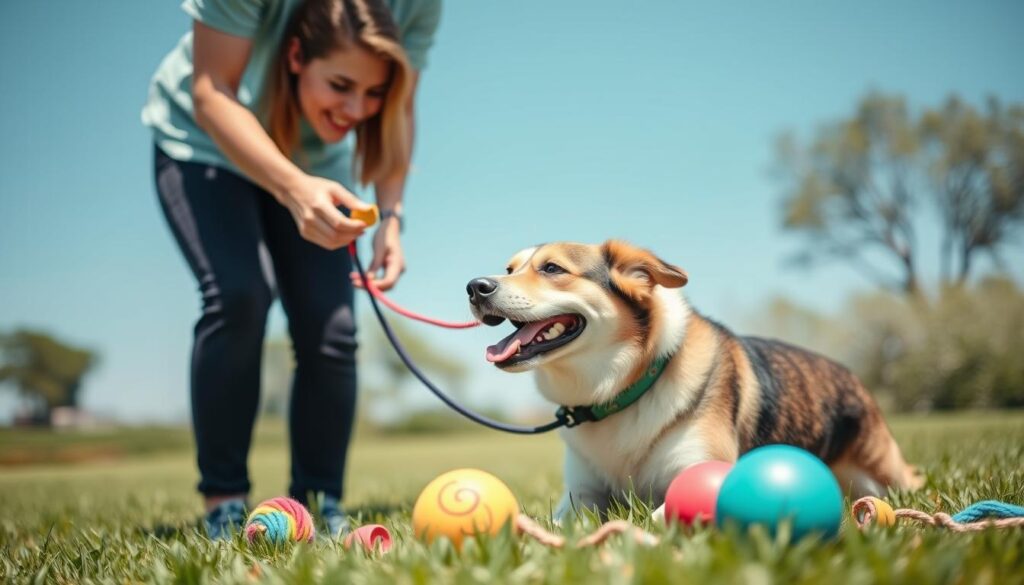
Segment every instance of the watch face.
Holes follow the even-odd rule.
[[[400,231],[404,231],[404,223],[402,215],[398,212],[392,209],[382,210],[380,216],[382,221],[393,217],[398,221]]]

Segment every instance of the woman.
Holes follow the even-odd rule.
[[[164,60],[155,75],[142,120],[154,131],[156,184],[164,214],[199,286],[203,311],[195,326],[191,370],[192,418],[209,537],[230,539],[231,527],[243,524],[249,486],[247,459],[258,402],[260,364],[266,316],[274,295],[279,296],[286,314],[296,362],[290,402],[291,496],[308,503],[313,494],[325,527],[335,536],[348,529],[340,503],[347,450],[354,417],[356,384],[353,286],[360,286],[344,248],[368,226],[339,212],[369,207],[350,192],[356,183],[373,184],[382,219],[374,237],[370,271],[380,289],[391,289],[405,267],[400,241],[402,196],[411,148],[413,94],[439,19],[439,0],[185,0],[183,8],[194,20],[193,29]]]

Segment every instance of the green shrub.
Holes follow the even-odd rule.
[[[916,300],[880,293],[857,298],[852,303],[847,326],[857,333],[847,362],[875,392],[887,396],[899,410],[945,410],[974,407],[1024,407],[1024,294],[1010,279],[988,278],[969,288],[954,287],[943,290],[934,299]]]
[[[824,354],[850,367],[876,396],[886,410],[913,411],[948,410],[966,408],[1024,408],[1024,293],[1011,279],[991,276],[967,287],[950,287],[928,297],[915,297],[885,292],[870,293],[853,298],[838,316],[823,315],[784,299],[774,299],[752,321],[752,328],[757,334],[786,340]]]

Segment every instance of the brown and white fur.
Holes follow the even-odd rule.
[[[823,357],[782,342],[739,336],[692,310],[677,289],[688,283],[687,273],[648,252],[617,240],[598,245],[553,243],[521,250],[508,262],[507,274],[475,279],[467,287],[474,316],[493,326],[510,319],[518,330],[488,350],[488,359],[507,372],[534,371],[539,392],[553,403],[566,406],[593,405],[607,402],[638,379],[657,356],[673,356],[655,385],[633,405],[604,419],[561,430],[567,446],[564,471],[565,491],[555,515],[563,520],[577,507],[606,509],[612,497],[630,490],[661,503],[670,481],[685,467],[706,460],[734,461],[743,453],[761,445],[785,442],[808,450],[827,462],[845,489],[854,494],[883,493],[886,487],[914,488],[921,482],[904,460],[873,398],[847,369]]]

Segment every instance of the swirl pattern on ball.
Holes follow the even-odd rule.
[[[429,543],[438,537],[447,537],[458,548],[466,536],[478,533],[497,534],[506,523],[514,522],[518,509],[518,503],[509,488],[496,477],[481,470],[464,468],[449,471],[434,479],[422,490],[413,508],[412,518],[415,535]]]
[[[478,516],[475,530],[486,532],[490,531],[493,524],[493,512],[488,504],[482,504],[482,497],[476,485],[461,483],[457,481],[450,481],[441,488],[437,496],[437,505],[442,511],[453,516],[466,516],[475,514],[477,510],[482,508],[483,517]],[[470,535],[474,531],[464,529],[463,534]]]
[[[280,544],[291,541],[298,542],[311,542],[315,535],[315,528],[309,511],[300,503],[293,499],[285,497],[278,497],[264,501],[254,508],[247,519],[244,531],[248,541],[253,543],[256,539],[263,538],[275,544]]]

